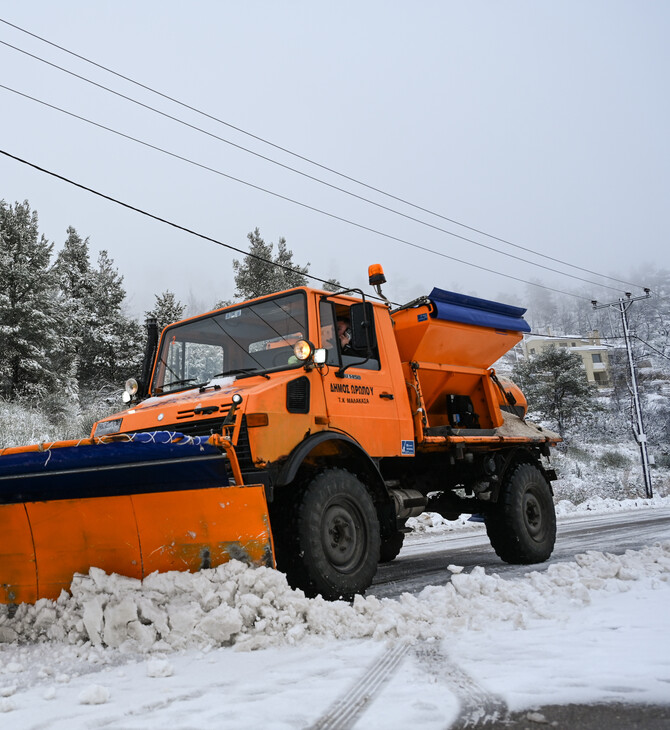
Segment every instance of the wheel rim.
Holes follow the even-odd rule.
[[[365,527],[359,511],[353,504],[347,501],[339,502],[330,504],[325,511],[322,526],[322,543],[325,555],[329,562],[340,572],[350,572],[359,564],[365,549]]]
[[[544,525],[542,505],[536,494],[531,491],[525,493],[523,510],[525,526],[529,536],[536,541],[541,541],[544,536]]]

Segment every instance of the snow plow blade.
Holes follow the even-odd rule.
[[[226,455],[205,437],[190,437],[168,432],[153,432],[9,449],[0,452],[0,603],[32,603],[41,598],[57,599],[62,589],[68,590],[74,573],[86,573],[92,567],[140,579],[156,571],[195,571],[238,559],[253,565],[274,566],[271,532],[263,485],[230,486],[230,466]]]

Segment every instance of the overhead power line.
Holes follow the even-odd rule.
[[[128,209],[177,229],[238,253],[272,265],[291,273],[297,273],[324,284],[332,284],[332,282],[302,271],[249,252],[183,226],[108,195],[79,183],[59,174],[41,167],[33,163],[0,149],[0,154],[19,162],[92,194]]]
[[[670,360],[670,357],[662,352],[635,334],[631,334],[630,337],[639,341],[661,357],[667,360]]]
[[[295,269],[273,262],[256,255],[251,254],[229,244],[224,243],[218,240],[190,229],[100,192],[10,153],[0,148],[0,154],[60,180],[104,199],[185,232],[247,256],[270,263],[288,271],[296,272]],[[583,300],[590,301],[586,297],[562,291],[540,284],[531,282],[468,262],[450,257],[443,254],[445,257],[475,268],[526,284]],[[331,284],[328,280],[306,273],[306,277],[325,284]],[[408,244],[420,248],[417,244]],[[400,306],[395,301],[390,303]]]
[[[293,204],[385,238],[438,256],[459,263],[484,271],[502,276],[516,281],[587,301],[592,301],[585,297],[541,284],[529,281],[462,259],[444,253],[371,227],[305,203],[247,181],[211,167],[114,129],[46,102],[2,84],[1,88],[109,132],[212,173]],[[613,287],[563,273],[540,264],[523,261],[534,266],[552,271],[603,288],[619,291]]]
[[[267,140],[122,74],[1,18],[1,22],[87,63],[180,106],[317,167],[394,200],[504,244],[567,267],[627,285],[644,288],[640,285],[600,273],[533,250],[465,224],[382,190]],[[535,263],[466,237],[374,201],[256,152],[141,102],[17,47],[4,41],[0,41],[4,45],[115,95],[234,147],[287,170],[379,208],[448,235],[478,246],[557,273],[590,283],[594,282],[539,264]]]

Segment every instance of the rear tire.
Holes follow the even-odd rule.
[[[405,535],[401,532],[395,532],[389,537],[381,540],[380,554],[379,563],[385,563],[393,561],[398,555],[402,548]]]
[[[498,556],[505,562],[515,564],[532,564],[546,561],[552,553],[556,535],[556,519],[553,499],[548,481],[537,466],[522,462],[512,469],[505,478],[495,510],[487,514],[485,519],[487,531],[491,544]]]
[[[342,469],[327,469],[316,475],[307,485],[294,505],[294,520],[288,559],[281,568],[286,570],[289,581],[294,587],[302,589],[308,596],[320,595],[329,600],[350,600],[355,594],[364,592],[372,582],[377,568],[380,549],[380,533],[378,517],[371,497],[364,485],[352,474]]]

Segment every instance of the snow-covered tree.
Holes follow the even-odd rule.
[[[120,384],[129,376],[138,373],[141,366],[143,343],[143,337],[140,325],[125,314],[123,306],[126,294],[123,285],[123,279],[106,250],[99,253],[97,266],[93,271],[93,292],[88,302],[88,306],[91,317],[90,328],[86,334],[82,345],[80,374],[82,386],[96,391],[105,385]]]
[[[51,270],[52,245],[39,233],[37,212],[31,211],[28,201],[11,205],[0,200],[0,342],[0,385],[5,396],[11,398],[21,395],[38,396],[57,386],[59,378],[52,357],[58,350],[58,323],[55,317],[55,278]]]
[[[70,226],[67,229],[67,237],[62,249],[58,252],[54,266],[54,270],[60,290],[70,299],[75,299],[79,304],[91,296],[94,287],[92,269],[90,264],[89,247],[89,238],[82,239],[74,227]]]
[[[156,300],[154,307],[150,310],[145,312],[145,319],[151,318],[155,318],[157,321],[159,332],[166,327],[166,326],[183,318],[186,306],[178,300],[173,292],[167,290],[159,295],[154,295]]]
[[[570,352],[564,348],[551,347],[538,355],[516,364],[513,371],[513,378],[521,388],[527,398],[530,410],[554,424],[560,435],[564,436],[569,427],[592,415],[598,407],[594,397],[594,390],[586,380],[582,361],[579,355]]]
[[[339,281],[335,278],[329,278],[325,284],[323,285],[323,289],[330,292],[336,292],[344,288]]]
[[[298,286],[304,286],[307,282],[305,275],[308,271],[309,263],[303,267],[293,263],[293,253],[286,245],[286,238],[280,237],[277,246],[277,255],[273,255],[274,243],[265,243],[257,228],[246,236],[250,242],[249,253],[242,262],[234,259],[233,264],[236,291],[234,296],[239,299],[249,299]]]
[[[61,373],[70,372],[71,389],[74,396],[81,378],[80,365],[83,344],[89,335],[93,322],[91,304],[94,298],[95,283],[89,255],[89,238],[83,239],[71,225],[67,230],[67,237],[62,249],[58,252],[53,269],[58,287],[58,317],[64,325],[62,329],[62,345],[59,360],[59,369]]]

